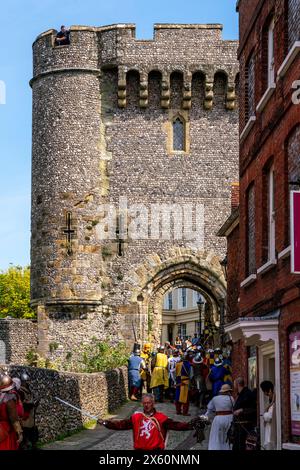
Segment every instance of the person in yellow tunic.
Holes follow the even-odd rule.
[[[168,358],[166,354],[164,354],[164,346],[160,346],[156,355],[152,360],[152,372],[150,386],[157,401],[163,402],[164,394],[164,389],[167,389],[169,387],[168,372]]]
[[[151,373],[151,344],[149,343],[145,343],[141,354],[140,357],[143,358],[146,365],[146,369],[142,369],[140,373],[141,374],[142,384],[142,389],[149,393],[150,389]]]
[[[176,364],[176,387],[175,398],[176,412],[178,415],[182,414],[188,417],[189,403],[189,387],[191,372],[191,365],[187,358],[187,353],[184,358]]]

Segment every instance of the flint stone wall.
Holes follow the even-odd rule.
[[[119,339],[134,341],[132,323],[137,323],[137,336],[142,341],[149,336],[149,310],[145,302],[143,313],[137,299],[147,287],[138,273],[148,257],[154,256],[164,263],[171,251],[191,249],[194,255],[204,251],[223,260],[227,245],[216,233],[231,211],[231,183],[238,180],[238,112],[235,88],[239,66],[236,57],[238,42],[222,40],[221,25],[156,25],[153,41],[136,40],[134,25],[119,24],[100,28],[72,26],[70,46],[53,47],[55,31],[51,30],[39,35],[33,46],[33,78],[31,82],[33,99],[31,258],[31,293],[32,307],[43,311],[39,316],[39,349],[44,355],[52,341],[58,341],[67,352],[82,341],[82,336]],[[180,216],[188,204],[195,211],[186,218],[185,229],[191,223],[196,233],[195,240],[174,232],[173,221],[165,236],[152,230],[151,225],[164,207],[171,208]],[[173,122],[179,115],[185,123],[185,152],[173,152]],[[145,228],[144,233],[131,233],[130,226],[121,231],[121,219]],[[113,207],[110,222],[106,223],[107,207]],[[110,323],[106,320],[103,308],[110,308]],[[159,338],[161,325],[158,321],[155,336]]]
[[[6,364],[11,363],[26,364],[26,355],[30,349],[37,349],[37,322],[33,320],[5,319],[0,319],[0,363]]]
[[[26,371],[30,377],[31,381],[31,387],[34,392],[35,399],[40,399],[40,403],[37,409],[36,419],[36,423],[39,429],[40,439],[43,443],[55,440],[61,435],[81,429],[84,423],[90,421],[90,418],[84,417],[78,412],[58,402],[54,397],[58,397],[88,412],[93,415],[103,418],[107,413],[111,413],[122,405],[128,398],[128,382],[127,367],[123,367],[102,373],[83,374],[62,372],[52,370],[11,365],[7,370],[14,376],[19,376],[22,372]]]

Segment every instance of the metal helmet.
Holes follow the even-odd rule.
[[[2,374],[0,377],[0,392],[5,392],[13,389],[14,387],[15,389],[15,384],[12,379],[8,374]]]
[[[26,382],[30,379],[29,375],[25,372],[23,372],[20,377],[22,382]]]
[[[196,364],[200,364],[204,361],[203,360],[202,356],[200,352],[198,352],[195,356],[193,362]]]

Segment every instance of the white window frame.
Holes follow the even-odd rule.
[[[186,336],[186,325],[187,327],[186,323],[179,323],[178,326],[178,336],[182,337],[180,338],[185,338]]]
[[[268,31],[268,88],[272,88],[274,86],[275,80],[275,70],[274,49],[274,18],[273,18],[270,24]]]
[[[187,308],[187,290],[186,288],[179,288],[178,291],[178,307],[179,309],[183,309]],[[183,289],[185,289],[186,293],[185,298],[186,304],[184,307],[183,304],[183,297],[182,293]]]
[[[173,296],[173,291],[166,293],[164,297],[164,310],[172,310],[173,306],[173,299],[172,294]],[[171,298],[171,303],[170,300],[170,296]],[[170,304],[172,304],[171,308],[170,305]]]
[[[274,166],[272,165],[269,171],[268,176],[268,204],[268,256],[268,260],[271,261],[275,259],[275,245],[276,229],[275,218],[274,195]]]

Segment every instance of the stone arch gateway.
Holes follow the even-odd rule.
[[[31,302],[38,315],[39,353],[49,355],[49,345],[57,342],[59,354],[76,353],[81,344],[89,342],[92,337],[115,344],[124,340],[134,342],[133,324],[142,340],[148,335],[148,327],[152,320],[152,337],[156,341],[160,334],[159,300],[169,286],[193,286],[207,297],[216,320],[218,313],[218,302],[225,294],[225,285],[218,262],[225,257],[226,242],[216,234],[231,210],[231,186],[238,178],[238,124],[237,99],[234,88],[239,66],[237,59],[237,41],[225,41],[222,37],[222,25],[216,24],[155,24],[153,41],[136,40],[134,24],[119,24],[99,27],[75,26],[70,27],[70,45],[54,47],[55,30],[49,30],[38,36],[33,45],[34,70],[32,79],[33,109],[31,246]],[[172,151],[170,132],[173,116],[181,115],[186,122],[185,151]],[[226,87],[214,87],[214,77],[220,69],[227,75]],[[173,86],[174,72],[181,77]],[[149,319],[149,311],[153,311],[153,320]]]
[[[134,292],[132,301],[138,303],[139,320],[138,331],[138,336],[141,341],[151,340],[157,344],[160,342],[162,319],[162,299],[164,295],[168,290],[181,287],[188,287],[200,292],[205,298],[210,306],[211,316],[216,320],[219,316],[218,306],[220,302],[224,301],[226,293],[226,284],[219,261],[219,258],[211,254],[199,251],[195,253],[188,249],[180,248],[174,257],[174,251],[162,262],[156,254],[150,257],[144,265],[138,269],[140,283],[140,287]],[[151,327],[149,327],[149,319],[151,322]]]

